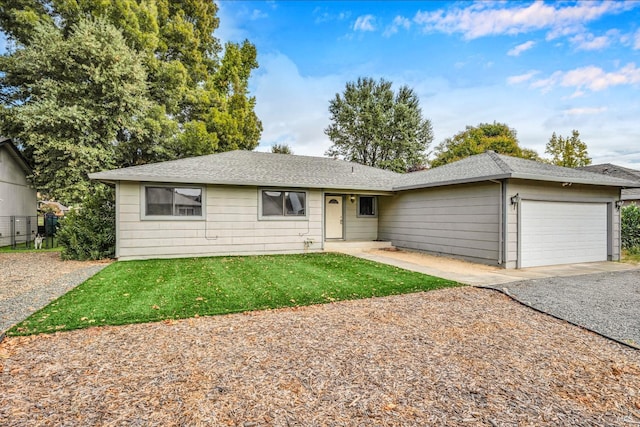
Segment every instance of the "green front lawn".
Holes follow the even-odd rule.
[[[341,254],[325,253],[318,254],[201,258],[115,262],[84,283],[9,330],[6,335],[24,335],[82,328],[100,325],[116,325],[258,310],[305,305],[431,290],[444,287],[458,286],[457,283]]]

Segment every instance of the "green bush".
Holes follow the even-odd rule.
[[[61,255],[63,259],[86,260],[94,260],[114,257],[115,253],[115,196],[113,188],[101,184],[94,187],[94,191],[83,201],[81,208],[72,210],[68,213],[60,223],[60,229],[57,234],[59,243],[63,248]]]
[[[622,248],[628,250],[631,254],[640,253],[640,208],[634,204],[623,207],[621,211],[621,226]]]

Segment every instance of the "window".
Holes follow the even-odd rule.
[[[202,188],[154,187],[156,186],[147,186],[145,189],[145,216],[181,216],[179,217],[189,216],[202,217]]]
[[[358,201],[358,217],[373,217],[377,216],[376,205],[376,198],[373,196],[359,196]]]
[[[281,191],[275,190],[262,190],[261,193],[262,212],[262,217],[278,217],[287,216],[302,217],[306,216],[306,192]]]

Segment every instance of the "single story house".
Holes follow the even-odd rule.
[[[13,243],[12,236],[19,242],[31,239],[37,228],[36,218],[37,210],[36,190],[30,184],[28,176],[32,174],[32,170],[23,156],[9,138],[0,138],[0,246],[7,246]]]
[[[336,159],[243,151],[223,153],[94,173],[91,178],[116,185],[116,256],[122,260],[152,258],[287,253],[330,250],[336,245],[367,241],[388,241],[398,247],[430,252],[508,268],[620,259],[619,199],[621,189],[640,185],[626,180],[487,152],[430,170],[401,174]]]
[[[618,178],[632,181],[640,183],[640,171],[608,163],[605,164],[589,165],[578,169],[602,174]],[[640,188],[634,188],[632,189],[623,189],[621,195],[621,200],[626,204],[631,204],[633,203],[640,206]]]

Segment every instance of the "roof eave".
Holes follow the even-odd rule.
[[[89,174],[89,178],[103,182],[114,184],[121,181],[138,182],[172,183],[187,184],[216,185],[241,186],[270,187],[304,188],[323,189],[328,189],[338,191],[369,191],[386,193],[390,193],[394,190],[391,185],[383,186],[346,185],[336,186],[321,184],[306,184],[283,182],[265,182],[247,181],[219,180],[215,181],[182,177],[163,177],[143,175],[135,176],[116,176],[106,173],[100,172]]]
[[[555,182],[577,184],[612,187],[627,188],[640,188],[640,183],[635,183],[630,181],[622,180],[618,183],[610,182],[604,182],[596,180],[580,178],[578,177],[574,178],[566,177],[557,177],[545,175],[514,173],[511,178],[518,179],[522,179],[540,181]]]
[[[505,174],[491,175],[485,176],[443,181],[428,183],[417,184],[401,186],[396,186],[392,189],[395,191],[401,191],[417,189],[424,188],[430,188],[451,185],[472,183],[479,182],[495,180],[506,179],[511,177],[511,174]]]

